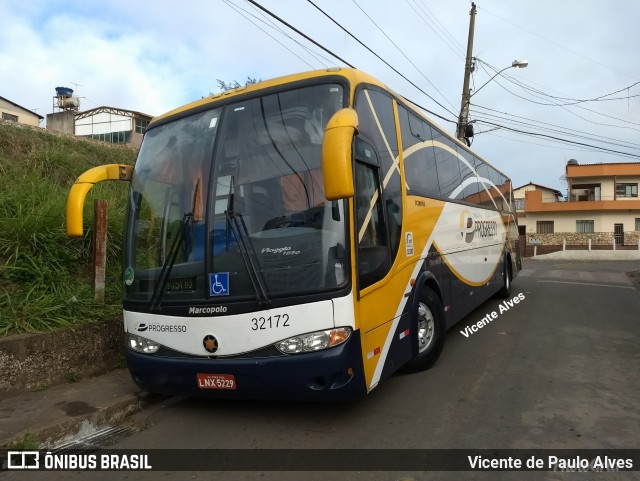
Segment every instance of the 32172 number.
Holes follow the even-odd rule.
[[[289,327],[289,318],[288,314],[284,314],[280,315],[277,315],[266,317],[251,318],[251,329],[255,331],[260,330],[273,329],[271,328]]]

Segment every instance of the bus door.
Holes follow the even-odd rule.
[[[409,267],[398,276],[396,259],[403,241],[402,224],[403,213],[401,169],[398,154],[394,102],[386,93],[372,89],[362,89],[357,93],[355,108],[358,114],[359,132],[354,140],[355,224],[354,241],[356,253],[356,285],[358,301],[356,311],[363,341],[363,358],[368,389],[374,388],[378,381],[395,371],[412,356],[412,347],[408,336],[400,346],[395,346],[394,333],[406,323],[405,332],[409,327],[409,315],[402,315],[406,300],[404,296],[409,277]]]

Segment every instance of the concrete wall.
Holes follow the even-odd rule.
[[[553,234],[527,234],[527,244],[533,245],[554,246],[562,246],[565,240],[567,246],[586,246],[591,239],[591,246],[612,246],[614,241],[614,236],[613,232],[598,232],[591,234],[580,234],[569,232],[557,232]],[[640,232],[632,231],[630,232],[624,232],[623,245],[632,246],[637,246],[640,239]]]
[[[58,112],[47,115],[47,129],[68,134],[75,135],[75,115],[78,113],[75,111],[61,111],[63,112]]]
[[[50,332],[14,335],[0,338],[0,395],[30,390],[41,389],[57,384],[76,381],[82,378],[98,375],[123,365],[125,352],[122,319],[117,319],[110,322],[85,324],[72,329],[65,328]]]
[[[143,134],[133,131],[132,130],[129,145],[139,150],[140,149],[143,138]]]

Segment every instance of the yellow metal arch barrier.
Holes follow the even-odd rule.
[[[97,183],[108,180],[113,180],[130,181],[133,170],[133,166],[122,164],[109,164],[96,167],[89,170],[80,175],[72,186],[67,201],[66,211],[67,229],[67,235],[71,237],[81,237],[83,234],[83,211],[85,198],[90,189]]]

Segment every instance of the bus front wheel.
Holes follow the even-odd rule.
[[[432,289],[425,287],[422,295],[418,304],[417,311],[414,315],[415,319],[414,325],[417,330],[418,338],[418,352],[417,356],[407,362],[402,368],[403,371],[411,373],[418,372],[428,369],[436,362],[442,351],[445,339],[446,328],[442,303],[437,295]]]

